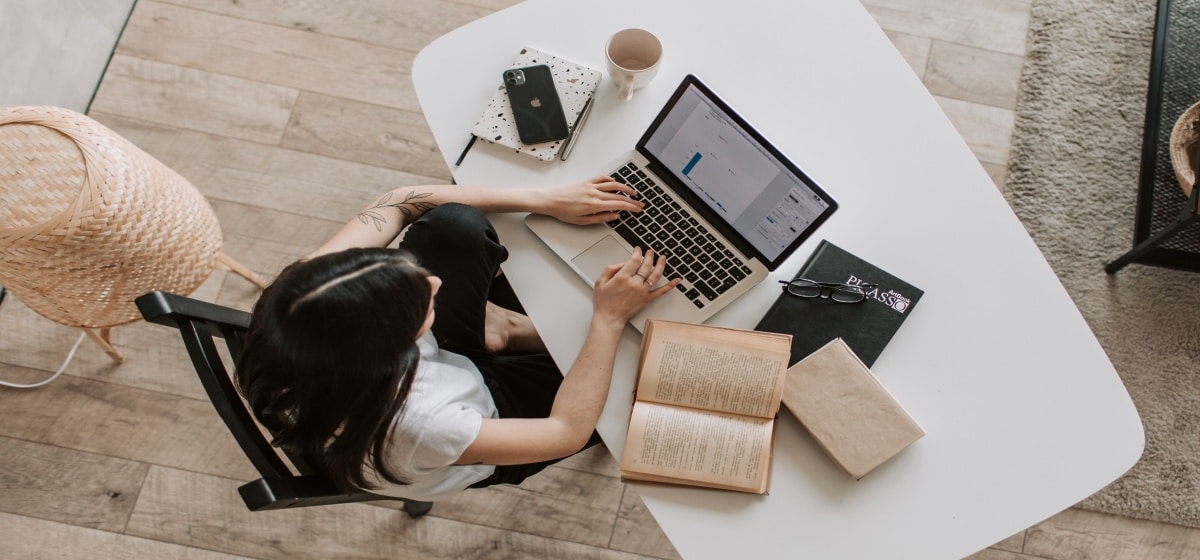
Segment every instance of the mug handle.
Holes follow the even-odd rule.
[[[625,102],[630,100],[633,94],[634,78],[633,76],[626,76],[620,80],[619,89],[619,95],[620,101]]]

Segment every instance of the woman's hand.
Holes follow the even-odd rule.
[[[627,262],[607,266],[595,283],[593,297],[594,318],[613,321],[621,326],[650,302],[674,289],[679,283],[679,279],[671,279],[658,285],[663,278],[666,258],[655,255],[652,250],[644,253],[640,248],[635,248]]]
[[[680,280],[669,280],[654,288],[663,278],[665,259],[648,252],[644,256],[641,249],[635,249],[627,261],[607,267],[596,282],[593,298],[594,311],[587,338],[557,392],[549,417],[533,419],[525,418],[483,419],[479,433],[455,463],[460,464],[482,463],[504,465],[534,463],[563,457],[581,449],[594,431],[610,389],[613,365],[624,324],[646,304],[676,287]]]
[[[637,194],[635,190],[606,176],[599,176],[579,183],[544,189],[538,193],[538,206],[535,212],[552,216],[564,222],[579,225],[602,223],[616,219],[619,211],[640,211],[643,205],[631,197]]]

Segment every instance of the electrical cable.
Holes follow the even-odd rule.
[[[31,384],[20,384],[4,381],[0,381],[0,386],[22,389],[36,388],[46,385],[55,379],[63,373],[73,358],[78,348],[86,337],[86,333],[81,333],[79,337],[73,345],[61,366],[53,375],[43,381]]]

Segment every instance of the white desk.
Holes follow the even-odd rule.
[[[603,70],[602,47],[608,35],[624,27],[649,28],[663,39],[666,56],[657,79],[622,105],[611,83],[603,83],[593,114],[569,161],[545,164],[478,142],[454,175],[459,184],[553,185],[607,172],[600,166],[634,143],[685,73],[696,73],[778,145],[841,203],[841,208],[774,276],[789,279],[821,238],[826,238],[926,290],[923,299],[872,369],[929,434],[859,483],[842,474],[789,415],[782,415],[769,497],[693,489],[641,485],[639,494],[684,558],[958,558],[994,543],[1068,507],[1108,484],[1136,462],[1145,443],[1140,420],[1117,374],[1049,266],[941,110],[865,10],[856,1],[743,1],[735,2],[534,0],[469,24],[433,42],[418,55],[412,72],[421,106],[448,165],[458,157],[475,120],[518,50],[527,44]],[[583,341],[590,310],[590,288],[559,263],[524,227],[517,215],[493,219],[512,256],[504,269],[560,365],[567,367]],[[640,336],[626,328],[612,388],[599,429],[610,449],[621,453]],[[780,292],[772,277],[714,319],[715,324],[751,328]]]

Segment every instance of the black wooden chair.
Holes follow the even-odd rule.
[[[156,290],[137,298],[136,306],[147,321],[176,328],[180,331],[185,346],[195,369],[211,401],[222,419],[262,478],[239,487],[239,492],[249,511],[259,511],[335,504],[398,499],[366,492],[348,494],[339,490],[327,476],[321,473],[300,456],[279,450],[271,445],[237,391],[229,374],[232,364],[228,368],[218,349],[215,338],[224,338],[231,359],[235,359],[242,349],[242,341],[250,319],[249,313]],[[432,503],[404,500],[404,509],[412,519],[422,516],[431,509]],[[293,465],[295,472],[286,465],[284,457]]]

